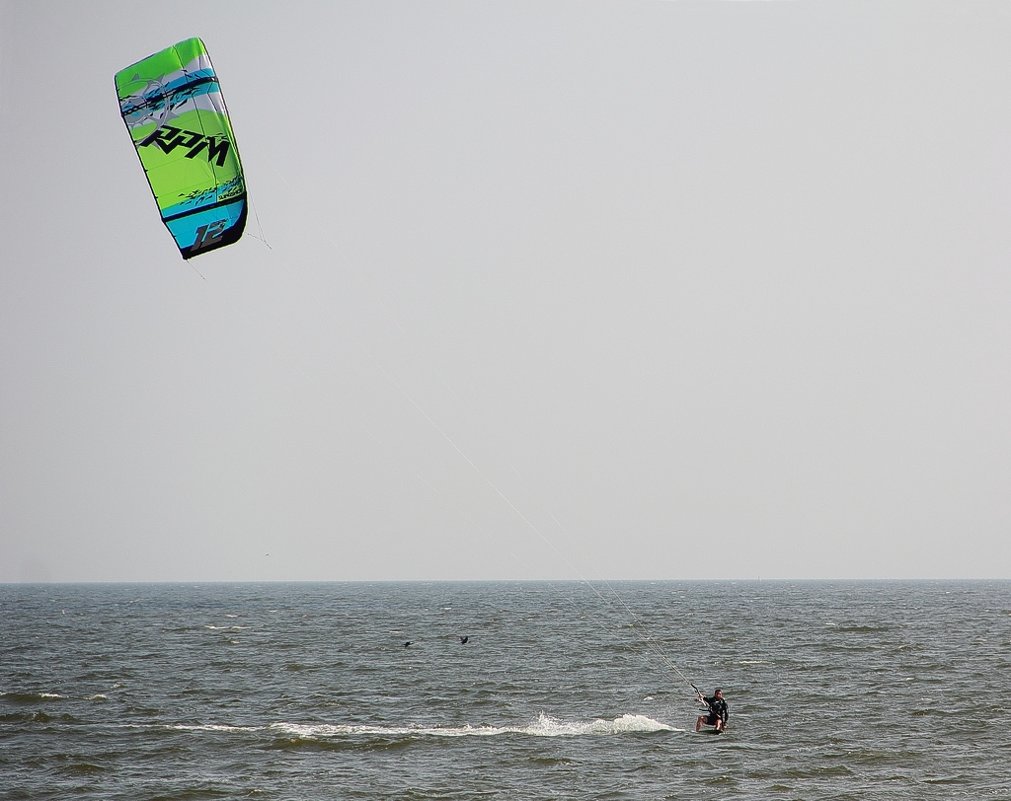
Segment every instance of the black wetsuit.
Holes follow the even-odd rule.
[[[718,699],[714,697],[704,697],[703,699],[709,708],[709,713],[705,721],[706,725],[716,725],[717,721],[721,721],[725,726],[729,718],[729,715],[727,703],[722,699]]]

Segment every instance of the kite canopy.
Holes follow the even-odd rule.
[[[241,237],[247,216],[246,188],[235,140],[214,69],[202,40],[189,38],[148,57],[116,73],[115,80],[122,115],[139,156],[163,221],[175,240],[184,260],[233,243]]]

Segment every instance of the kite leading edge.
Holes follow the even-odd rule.
[[[235,140],[217,78],[205,46],[199,38],[189,38],[148,57],[116,73],[115,78],[121,113],[131,136],[165,225],[173,236],[184,260],[236,242],[243,234],[247,213],[246,188]]]

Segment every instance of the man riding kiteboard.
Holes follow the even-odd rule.
[[[724,698],[722,690],[718,687],[714,691],[713,696],[709,697],[704,696],[699,689],[695,687],[699,700],[708,706],[708,714],[698,716],[695,731],[699,733],[704,725],[715,727],[715,733],[720,734],[724,731],[729,717],[728,706]]]

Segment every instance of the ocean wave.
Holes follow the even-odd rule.
[[[8,713],[0,713],[0,723],[10,724],[21,723],[48,723],[54,720],[54,717],[45,713],[40,711],[31,712]]]
[[[108,769],[93,763],[81,761],[69,764],[59,769],[60,773],[76,777],[88,777],[108,773]]]
[[[42,701],[60,700],[67,697],[57,693],[41,692],[4,692],[0,693],[0,699],[16,703],[34,703]]]
[[[180,731],[199,731],[222,732],[253,732],[262,730],[265,727],[255,726],[238,726],[222,724],[172,724],[165,727],[169,729]]]

